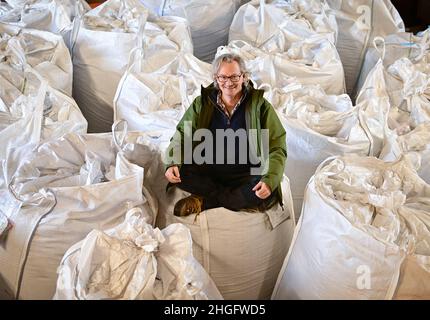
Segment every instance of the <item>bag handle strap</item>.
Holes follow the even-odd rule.
[[[126,120],[120,119],[122,120],[117,120],[113,123],[112,128],[112,138],[114,145],[117,149],[119,151],[124,151],[123,148],[125,143],[125,139],[127,135],[128,131],[128,124]],[[123,128],[119,137],[118,136],[117,134],[121,125],[123,125]]]
[[[378,36],[373,39],[373,45],[376,50],[379,54],[381,59],[384,60],[386,51],[386,47],[384,38]],[[381,46],[382,48],[378,47]]]
[[[315,171],[315,175],[319,174],[323,167],[327,165],[327,164],[336,160],[340,162],[342,164],[342,168],[339,172],[335,173],[327,173],[324,175],[328,176],[332,176],[336,175],[340,172],[342,172],[345,168],[346,167],[344,162],[339,159],[339,156],[335,155],[337,156],[331,156],[322,161],[318,166]]]

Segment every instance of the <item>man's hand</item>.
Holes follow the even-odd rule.
[[[165,176],[170,183],[180,183],[181,181],[180,177],[179,170],[178,166],[172,166],[168,168],[165,173]]]
[[[254,191],[255,191],[256,196],[261,199],[265,199],[269,197],[271,193],[271,190],[269,186],[265,183],[261,181],[251,190]]]

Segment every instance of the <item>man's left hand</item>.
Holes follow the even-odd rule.
[[[255,191],[256,196],[261,199],[265,199],[269,197],[271,193],[271,190],[269,186],[265,183],[261,181],[251,190]]]

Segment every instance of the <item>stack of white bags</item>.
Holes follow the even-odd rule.
[[[76,29],[73,35],[72,46],[72,51],[74,74],[74,83],[73,94],[89,123],[89,132],[110,132],[113,121],[113,102],[115,93],[122,76],[127,71],[127,67],[135,48],[144,47],[145,53],[159,53],[165,49],[192,53],[192,44],[186,20],[178,17],[152,17],[146,8],[136,0],[110,0],[85,14],[80,22],[76,24]]]
[[[430,29],[415,35],[404,32],[404,23],[390,0],[251,0],[192,1],[178,0],[108,0],[91,10],[84,0],[8,0],[0,3],[0,299],[252,299],[430,299]],[[264,97],[273,105],[287,133],[287,158],[282,185],[284,207],[277,206],[265,212],[254,213],[216,208],[184,217],[173,216],[174,203],[190,194],[173,187],[167,193],[162,156],[181,118],[203,87],[214,81],[210,63],[215,56],[231,52],[243,56],[254,88],[265,90]]]
[[[57,275],[56,270],[63,256],[69,247],[81,240],[93,229],[101,230],[111,228],[122,222],[128,210],[137,206],[141,207],[149,224],[155,224],[157,209],[150,192],[143,186],[144,169],[129,162],[115,145],[111,134],[89,135],[68,134],[57,140],[43,144],[33,151],[20,159],[18,167],[8,187],[9,191],[5,196],[10,204],[19,203],[15,206],[3,207],[2,210],[9,209],[6,215],[13,224],[13,228],[8,232],[6,240],[0,250],[0,267],[3,279],[9,289],[8,297],[27,299],[51,299],[54,294]]]
[[[404,32],[373,40],[375,48],[368,51],[361,75],[357,100],[358,122],[366,135],[370,146],[368,154],[383,159],[361,157],[359,153],[329,159],[320,165],[307,185],[300,219],[289,251],[272,297],[274,299],[428,299],[430,295],[429,209],[428,205],[430,172],[428,163],[430,146],[429,121],[429,90],[430,80],[428,35],[428,31],[415,36]],[[297,112],[309,125],[322,117]],[[268,93],[273,99],[285,103],[285,98],[276,90]],[[336,117],[332,115],[329,122],[334,125]],[[295,104],[298,111],[305,107]],[[392,5],[381,1],[378,5]]]
[[[20,209],[22,202],[16,200],[9,188],[13,181],[20,161],[31,154],[33,149],[41,143],[57,139],[70,132],[81,133],[87,133],[87,123],[76,103],[71,97],[72,91],[72,64],[69,52],[61,36],[45,31],[22,28],[23,24],[9,22],[0,24],[0,146],[0,237],[14,224],[12,217]],[[31,8],[40,2],[10,2],[18,11]],[[8,4],[2,3],[2,10],[0,16],[0,20],[4,21],[11,8]]]

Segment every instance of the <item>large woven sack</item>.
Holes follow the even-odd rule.
[[[404,57],[410,59],[414,64],[423,63],[428,63],[430,58],[430,29],[428,29],[415,35],[412,33],[400,32],[383,37],[375,37],[373,41],[373,46],[370,46],[367,51],[365,57],[357,84],[356,93],[360,92],[369,73],[374,67],[381,57],[384,65],[387,68],[396,61]]]
[[[414,153],[424,160],[419,162],[423,165],[419,171],[421,176],[427,180],[427,146],[430,142],[427,132],[427,125],[430,121],[430,71],[421,63],[416,64],[404,57],[397,60],[386,68],[381,58],[370,72],[357,99],[361,103],[377,98],[390,101],[388,107],[375,107],[373,114],[366,121],[371,129],[375,144],[374,155],[388,161],[399,159],[404,154]]]
[[[405,31],[405,26],[399,14],[393,5],[390,0],[352,0],[348,1],[336,0],[327,0],[328,4],[335,14],[339,31],[336,46],[344,67],[347,93],[355,97],[354,90],[357,82],[367,49],[371,46],[375,37],[380,36],[385,36],[393,33]]]
[[[148,223],[154,223],[157,209],[149,192],[143,186],[143,168],[128,162],[121,153],[117,153],[110,134],[96,135],[83,135],[69,134],[55,141],[42,144],[32,153],[23,158],[9,186],[8,198],[14,198],[21,204],[18,211],[8,212],[9,206],[1,208],[13,225],[4,238],[0,250],[0,274],[6,286],[1,296],[22,299],[49,299],[53,297],[57,278],[56,271],[64,254],[70,246],[81,240],[93,229],[105,229],[110,228],[122,222],[127,211],[132,207],[139,206],[149,215]]]
[[[388,92],[393,109],[389,117],[389,120],[394,120],[402,126],[402,119],[396,119],[393,113],[395,111],[402,113],[404,117],[408,116],[407,122],[411,129],[421,123],[430,122],[430,68],[419,64],[415,64],[407,58],[402,58],[397,60],[387,68],[387,72],[390,76],[391,82],[396,81],[400,84],[400,90],[396,91],[388,87]],[[391,121],[389,125],[393,125]]]
[[[188,52],[179,52],[172,50],[165,50],[152,54],[135,55],[131,58],[130,65],[120,81],[114,100],[114,120],[127,120],[129,130],[149,131],[168,130],[173,134],[178,123],[186,110],[200,93],[201,86],[207,86],[212,82],[211,69],[210,65],[198,59]]]
[[[393,105],[396,99],[398,104],[401,99],[401,82],[388,74],[384,67],[381,58],[368,75],[368,76],[357,98],[357,104],[366,106],[367,111],[366,116],[362,118],[364,124],[367,126],[373,141],[372,149],[370,155],[379,156],[386,138],[390,134],[389,121],[390,117],[395,123],[399,109]]]
[[[206,62],[212,62],[218,47],[227,45],[229,30],[233,17],[239,5],[239,0],[165,0],[161,1],[157,0],[139,0],[146,6],[160,16],[178,16],[186,19],[190,27],[194,49],[194,53],[196,57]]]
[[[0,157],[1,161],[0,174],[0,189],[7,186],[22,156],[40,143],[53,139],[56,139],[67,133],[73,132],[80,133],[86,133],[87,123],[81,112],[73,99],[48,86],[45,80],[36,72],[26,64],[26,60],[22,59],[18,65],[6,63],[0,63],[0,81],[1,85],[0,100]]]
[[[0,56],[9,57],[15,53],[17,49],[15,41],[17,41],[21,47],[27,63],[43,77],[47,80],[50,86],[70,96],[72,95],[72,89],[73,67],[69,52],[64,43],[63,39],[59,36],[48,32],[30,29],[25,29],[0,23]]]
[[[388,164],[374,158],[354,156],[336,157],[329,163],[323,164],[309,183],[306,191],[302,214],[294,234],[293,242],[278,279],[272,299],[408,299],[413,298],[428,299],[430,295],[430,260],[429,205],[427,200],[429,196],[429,186],[417,176],[416,172],[406,160]]]
[[[330,14],[328,4],[324,1],[318,1],[298,0],[288,1],[276,0],[272,1],[260,0],[254,0],[242,6],[235,15],[230,28],[229,37],[229,42],[236,40],[243,40],[255,47],[271,52],[275,51],[280,52],[287,51],[291,43],[310,37],[316,34],[320,34],[324,35],[334,44],[336,43],[337,31],[337,25],[334,15]]]
[[[391,103],[391,107],[386,117],[386,128],[383,132],[383,145],[379,157],[386,161],[394,161],[400,159],[404,154],[415,158],[419,176],[427,182],[430,182],[429,155],[429,149],[430,139],[429,135],[430,115],[430,72],[420,67],[420,63],[413,63],[409,58],[400,58],[386,68],[382,68],[381,60],[370,73],[364,85],[359,97],[364,100],[368,97],[370,89],[374,82],[382,83],[386,82],[391,84],[391,86],[386,86],[384,92],[390,99]],[[363,91],[366,87],[367,91]]]
[[[86,238],[70,248],[63,257],[59,270],[55,299],[145,299],[180,300],[223,299],[214,284],[202,267],[194,258],[192,254],[192,241],[190,232],[184,225],[174,224],[162,230],[153,227],[146,222],[147,218],[139,208],[133,208],[127,214],[123,223],[107,231],[94,230],[89,233]]]
[[[419,176],[428,183],[430,183],[430,122],[420,124],[410,132],[400,135],[396,134],[394,131],[387,136],[380,154],[379,158],[385,161],[395,161],[406,155],[414,157],[418,167],[417,171]]]
[[[295,224],[291,195],[287,178],[285,177],[282,186],[284,194],[284,209],[277,206],[264,213],[250,213],[242,211],[236,212],[221,208],[217,208],[204,211],[197,216],[177,217],[173,215],[173,207],[176,202],[189,194],[173,187],[164,201],[169,205],[159,214],[164,216],[167,225],[174,223],[183,223],[190,229],[193,241],[193,251],[196,258],[203,266],[215,283],[225,299],[269,299],[273,290],[277,275],[290,245],[291,237]],[[162,217],[156,221],[160,223]]]

